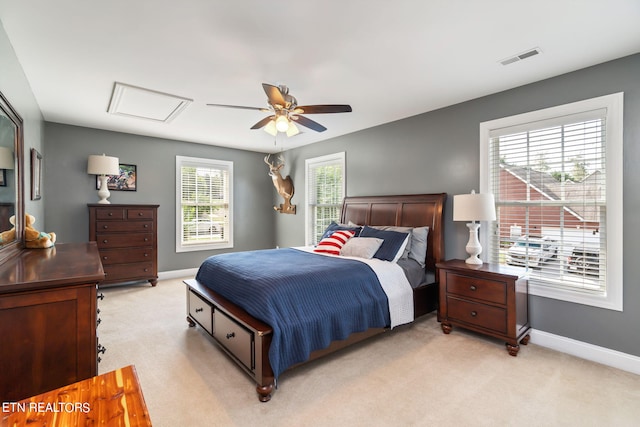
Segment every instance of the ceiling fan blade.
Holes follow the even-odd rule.
[[[298,106],[295,111],[302,110],[300,113],[305,114],[310,114],[333,113],[337,113],[352,112],[352,109],[350,105],[311,105],[307,106]]]
[[[264,90],[267,95],[270,105],[279,105],[284,107],[287,103],[283,95],[278,87],[276,86],[265,83],[262,84]]]
[[[240,109],[255,110],[269,112],[270,110],[266,108],[262,107],[258,107],[240,106],[233,105],[217,104],[206,104],[207,106],[220,107],[229,108]]]
[[[293,119],[299,124],[306,127],[318,132],[322,132],[326,130],[327,128],[320,124],[314,121],[303,116],[292,116]]]
[[[267,124],[272,120],[275,119],[275,116],[268,116],[258,122],[251,127],[251,129],[259,129],[263,127]]]

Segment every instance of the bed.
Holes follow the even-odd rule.
[[[420,260],[421,275],[415,276],[415,262],[367,260],[315,253],[315,249],[293,248],[231,253],[211,257],[203,262],[195,279],[186,280],[187,306],[187,320],[190,326],[198,325],[256,382],[259,401],[270,401],[278,377],[284,371],[388,330],[396,324],[404,324],[436,309],[438,298],[436,263],[444,260],[443,208],[447,197],[445,193],[396,196],[345,197],[337,230],[355,230],[364,235],[363,230],[379,230],[386,226],[396,231],[409,227],[416,230],[428,227],[424,260]],[[402,287],[405,298],[400,309],[387,289],[390,285],[387,278],[397,274],[402,266]],[[293,298],[263,294],[264,289],[286,292],[292,288]],[[293,307],[296,316],[281,315],[272,305]],[[299,315],[303,325],[288,325],[289,319]],[[315,315],[326,319],[322,324],[308,324]],[[354,311],[352,300],[358,300],[362,313]],[[300,333],[298,328],[309,328],[310,339]],[[333,313],[323,312],[325,303]],[[348,292],[334,298],[334,292]],[[410,301],[406,302],[407,283]],[[370,285],[377,279],[380,286]],[[345,307],[339,306],[339,301],[345,301]],[[319,303],[314,298],[327,298]],[[320,274],[330,270],[332,274]],[[237,280],[244,281],[240,287]]]

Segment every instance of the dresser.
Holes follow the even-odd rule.
[[[58,244],[48,249],[26,249],[0,264],[0,368],[0,402],[16,401],[74,382],[95,376],[97,372],[98,341],[97,336],[97,285],[104,277],[96,242]]]
[[[530,326],[528,316],[528,282],[524,269],[493,264],[472,265],[466,264],[464,260],[451,260],[437,264],[439,275],[439,300],[438,319],[445,334],[450,334],[454,325],[504,340],[509,354],[516,357],[521,344],[526,345],[529,340]]]
[[[97,242],[98,247],[105,274],[105,279],[101,284],[110,284],[148,280],[154,287],[157,283],[157,214],[159,205],[127,204],[89,204],[89,240]]]

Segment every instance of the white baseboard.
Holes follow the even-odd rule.
[[[168,271],[158,273],[158,280],[166,280],[187,277],[192,278],[198,273],[198,268],[191,268],[193,269],[188,269]]]
[[[531,338],[531,343],[569,354],[581,358],[599,363],[636,374],[640,375],[640,357],[631,355],[617,351],[568,338],[537,330],[532,329],[530,334]]]

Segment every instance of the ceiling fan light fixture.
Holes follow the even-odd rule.
[[[275,137],[276,136],[278,131],[276,127],[276,124],[274,120],[270,120],[266,126],[264,128],[265,132]]]
[[[299,132],[299,130],[297,126],[292,122],[290,122],[288,128],[286,132],[287,136],[290,137],[297,135]]]
[[[280,115],[275,121],[275,126],[278,131],[282,132],[286,132],[289,128],[290,121],[288,119],[285,115]]]

